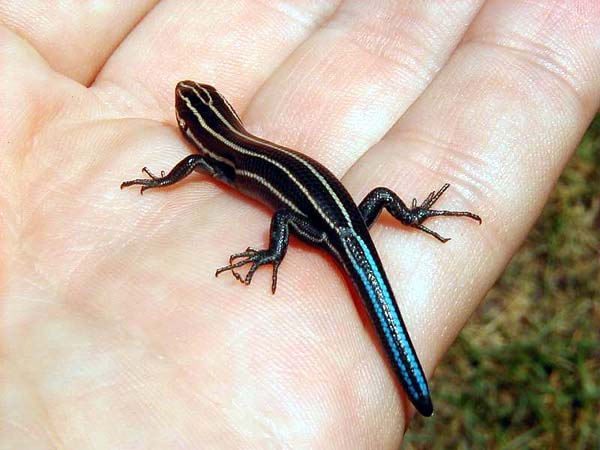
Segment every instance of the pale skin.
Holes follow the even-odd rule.
[[[394,222],[386,212],[371,230],[428,377],[501,272],[538,216],[552,188],[600,103],[600,4],[596,1],[529,2],[512,0],[404,2],[262,2],[113,2],[45,9],[46,1],[0,1],[0,212],[0,296],[1,302],[0,441],[5,448],[33,449],[142,448],[398,448],[413,411],[391,373],[357,297],[332,258],[294,239],[280,268],[277,294],[270,295],[270,268],[261,268],[248,288],[229,276],[213,277],[231,253],[266,245],[271,211],[203,175],[193,175],[176,186],[139,195],[138,189],[118,190],[122,181],[138,177],[143,165],[160,174],[192,151],[176,129],[172,95],[177,80],[191,79],[216,86],[233,103],[251,132],[311,155],[338,175],[358,202],[376,185],[393,189],[408,203],[449,182],[451,186],[436,207],[479,213],[482,225],[458,218],[433,218],[427,226],[453,239],[446,244]]]

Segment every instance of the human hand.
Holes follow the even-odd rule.
[[[538,4],[497,0],[403,5],[362,2],[266,5],[262,2],[160,2],[138,2],[94,11],[94,3],[70,10],[45,9],[48,2],[0,3],[0,19],[7,27],[0,30],[0,132],[4,162],[0,166],[0,230],[3,360],[0,441],[9,448],[261,448],[285,445],[294,448],[398,448],[410,410],[351,291],[333,260],[295,240],[281,266],[277,295],[270,296],[270,269],[259,270],[250,288],[213,273],[231,254],[249,245],[264,246],[271,212],[239,194],[200,175],[174,187],[139,196],[137,190],[119,191],[120,182],[137,176],[142,166],[165,171],[190,151],[175,127],[172,90],[179,79],[192,79],[214,85],[230,99],[252,132],[312,156],[338,174],[358,202],[374,186],[385,185],[405,198],[423,197],[446,182],[453,184],[439,206],[476,212],[485,220],[481,227],[459,219],[433,220],[427,225],[454,239],[445,245],[383,217],[372,231],[422,363],[429,374],[527,233],[553,184],[597,108],[600,82],[599,29],[600,8],[593,1]]]

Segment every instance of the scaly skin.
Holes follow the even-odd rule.
[[[382,217],[372,232],[428,377],[534,222],[562,168],[599,105],[600,67],[596,43],[600,41],[600,5],[595,1],[529,2],[498,0],[484,2],[312,2],[312,9],[299,3],[236,2],[218,9],[210,2],[163,2],[146,15],[153,2],[102,2],[76,2],[68,8],[47,8],[48,1],[0,2],[0,22],[17,30],[0,29],[0,327],[0,447],[25,449],[152,448],[398,448],[411,411],[377,348],[372,332],[350,300],[351,291],[332,261],[294,240],[279,271],[281,283],[273,299],[269,270],[256,272],[252,290],[213,275],[225,256],[252,243],[265,245],[269,212],[202,176],[163,192],[119,191],[119,183],[144,165],[164,171],[189,152],[175,125],[171,92],[177,80],[189,78],[219,85],[253,132],[309,154],[341,177],[356,201],[381,182],[399,194],[425,198],[430,190],[450,181],[453,195],[441,198],[439,207],[478,211],[486,226],[465,227],[461,221],[435,221],[435,230],[454,239],[445,246]]]

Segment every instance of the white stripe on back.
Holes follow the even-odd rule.
[[[312,174],[319,180],[336,204],[350,227],[352,224],[348,212],[333,189],[319,171],[308,161],[303,158],[299,155],[283,147],[260,140],[249,134],[241,132],[231,125],[214,105],[211,101],[208,105],[225,126],[232,132],[249,140],[257,144],[265,146],[273,149],[278,150],[300,162],[311,171]],[[186,86],[194,91],[200,99],[200,95],[194,86],[184,85]],[[209,97],[210,99],[210,93],[207,89],[202,88]],[[230,105],[226,102],[227,105],[232,109]]]
[[[310,194],[302,183],[284,166],[278,162],[261,153],[254,152],[232,142],[221,134],[210,128],[202,116],[193,106],[188,98],[179,91],[179,95],[193,113],[202,127],[211,135],[233,150],[243,154],[265,160],[285,173],[288,178],[300,189],[322,218],[331,228],[336,228],[331,220],[320,207],[316,201]],[[200,146],[207,154],[215,159],[220,160],[229,164],[233,165],[232,161],[215,154],[203,146]],[[193,140],[195,143],[199,141],[194,136]],[[229,129],[236,131],[233,127]],[[231,126],[226,122],[229,128]],[[219,115],[220,119],[223,116]],[[195,91],[200,98],[199,94]]]

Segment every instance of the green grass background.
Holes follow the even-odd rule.
[[[402,448],[409,450],[424,449],[600,449],[600,113],[589,128],[575,155],[564,172],[542,214],[523,246],[467,325],[436,372],[432,384],[436,413],[431,419],[414,418]]]

